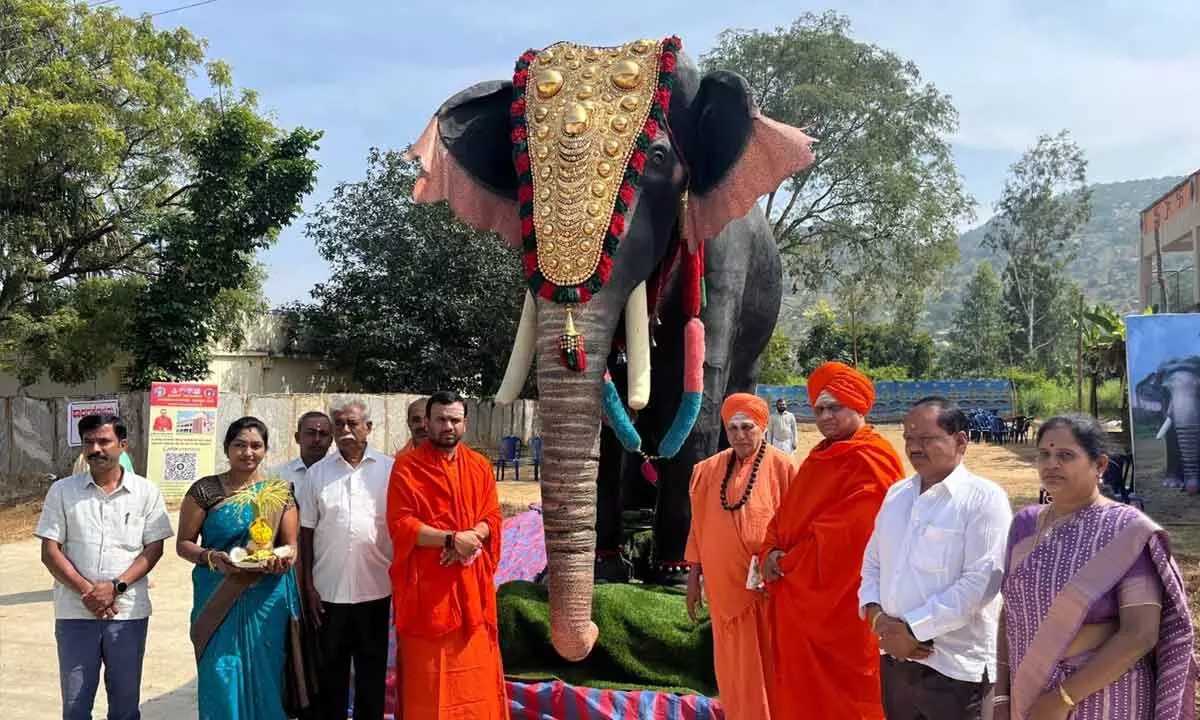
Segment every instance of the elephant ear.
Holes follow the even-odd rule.
[[[755,106],[750,89],[742,76],[728,71],[715,71],[703,75],[692,104],[690,138],[684,151],[689,173],[689,194],[686,233],[691,245],[715,237],[729,223],[746,215],[762,195],[776,190],[785,179],[811,165],[815,158],[810,145],[815,141],[799,129],[768,118]]]
[[[420,204],[445,200],[460,219],[480,229],[495,231],[512,244],[519,245],[521,241],[517,202],[517,177],[513,163],[509,109],[512,99],[512,82],[490,81],[477,84],[453,96],[440,107],[407,157],[419,160],[423,171],[413,190],[413,199]]]

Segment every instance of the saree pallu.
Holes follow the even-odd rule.
[[[1128,506],[1114,503],[1084,508],[1071,520],[1050,529],[1036,546],[1036,533],[1012,538],[1010,566],[1003,583],[1003,608],[1010,667],[1010,689],[1014,720],[1025,719],[1041,693],[1052,690],[1086,663],[1092,652],[1064,658],[1066,649],[1077,634],[1093,604],[1115,589],[1147,549],[1162,586],[1162,615],[1158,641],[1154,649],[1114,683],[1084,698],[1078,698],[1071,720],[1193,720],[1196,680],[1192,628],[1183,581],[1170,552],[1166,532],[1143,514]]]
[[[300,603],[294,573],[237,576],[237,582],[202,564],[193,569],[194,604],[191,616],[192,636],[197,652],[197,691],[200,720],[285,720],[285,667],[290,625],[300,617]],[[249,526],[253,519],[253,509],[222,501],[209,510],[201,529],[201,542],[204,547],[226,552],[247,543]]]

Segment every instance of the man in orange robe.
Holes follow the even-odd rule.
[[[773,675],[767,691],[773,720],[883,720],[877,642],[868,624],[858,615],[858,592],[862,559],[878,512],[889,487],[905,475],[903,463],[893,446],[864,421],[874,401],[874,387],[868,378],[844,364],[833,362],[822,365],[810,376],[807,390],[823,440],[805,458],[767,531],[760,557],[768,590],[772,640]]]
[[[391,572],[397,645],[397,716],[409,720],[440,720],[451,717],[478,720],[505,720],[509,717],[499,645],[494,574],[500,558],[502,518],[491,461],[460,442],[466,430],[466,407],[457,393],[439,392],[429,398],[426,415],[431,440],[401,455],[395,463],[389,487],[387,518],[395,552]]]
[[[685,558],[690,564],[687,597],[688,612],[694,622],[697,618],[696,609],[701,603],[701,576],[708,602],[714,638],[714,662],[720,701],[728,718],[770,720],[766,688],[770,672],[770,630],[766,598],[758,578],[750,578],[752,560],[757,574],[757,559],[768,524],[797,470],[792,456],[767,443],[763,437],[770,418],[766,402],[748,393],[728,396],[722,407],[722,417],[731,447],[695,465],[690,486],[692,517]]]

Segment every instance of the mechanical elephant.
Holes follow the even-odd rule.
[[[547,556],[552,642],[561,656],[575,661],[588,655],[599,632],[591,618],[598,526],[609,532],[621,520],[611,498],[598,519],[597,478],[607,489],[619,481],[622,465],[631,464],[658,485],[657,557],[668,564],[681,562],[689,524],[688,485],[693,463],[717,450],[721,429],[719,406],[727,391],[751,389],[756,362],[774,328],[781,300],[781,262],[758,198],[812,163],[811,139],[799,130],[764,117],[756,108],[744,78],[729,72],[702,73],[682,52],[678,38],[637,41],[614,47],[590,47],[564,42],[519,57],[512,80],[483,82],[453,95],[438,110],[411,152],[423,165],[413,198],[421,203],[445,200],[462,220],[497,233],[522,249],[529,290],[498,403],[515,401],[535,358],[543,445],[541,485]]]
[[[1167,458],[1164,482],[1185,487],[1192,495],[1200,491],[1200,356],[1191,356],[1184,358],[1173,358],[1164,362],[1153,372],[1136,385],[1135,390],[1140,406],[1163,414],[1163,422],[1157,434],[1158,438],[1165,441]]]

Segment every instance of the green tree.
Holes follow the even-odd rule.
[[[984,239],[988,246],[1003,253],[1007,261],[1003,275],[1004,297],[1010,321],[1014,329],[1014,352],[1026,367],[1056,370],[1060,364],[1060,353],[1070,325],[1070,312],[1065,313],[1064,292],[1067,287],[1066,266],[1074,256],[1078,243],[1077,233],[1091,216],[1091,194],[1086,181],[1087,162],[1083,152],[1065,130],[1054,136],[1045,135],[1012,166],[996,208],[998,217]]]
[[[217,184],[220,178],[198,178],[194,138],[212,128],[212,113],[191,94],[187,83],[203,67],[205,43],[184,29],[157,31],[149,17],[129,18],[116,9],[62,0],[0,0],[0,367],[29,385],[45,374],[57,382],[76,383],[90,379],[116,361],[137,333],[166,332],[181,340],[180,351],[186,355],[197,339],[172,332],[171,321],[189,322],[186,315],[164,315],[154,327],[134,323],[134,314],[149,286],[161,288],[173,234],[198,205],[191,191],[200,184]],[[256,268],[212,297],[194,298],[211,312],[209,337],[235,340],[240,326],[225,321],[261,304],[261,271]],[[220,94],[229,88],[229,69],[218,63],[209,66],[211,84]],[[175,264],[173,282],[184,282]],[[217,206],[206,206],[203,213],[218,212]]]
[[[949,344],[942,359],[942,365],[946,373],[958,377],[997,377],[1002,370],[1009,365],[1011,330],[1005,314],[1002,283],[991,264],[985,261],[977,265],[974,275],[967,285],[947,339]]]
[[[397,151],[370,150],[365,180],[338,185],[329,201],[320,205],[306,231],[333,268],[332,279],[314,288],[315,305],[289,307],[299,342],[351,375],[368,391],[430,392],[445,388],[478,395],[493,393],[499,387],[515,333],[525,288],[518,252],[493,234],[480,232],[455,219],[446,204],[415,204],[410,197],[419,169]]]
[[[804,14],[789,27],[781,27],[772,32],[728,30],[720,35],[714,49],[701,59],[705,69],[731,69],[746,77],[763,112],[770,117],[805,129],[817,139],[815,162],[768,196],[766,209],[778,243],[796,277],[811,289],[830,289],[840,277],[870,275],[880,299],[891,303],[905,294],[921,294],[956,257],[959,222],[970,217],[973,202],[965,192],[946,137],[957,128],[957,114],[948,96],[923,79],[916,65],[887,50],[852,39],[847,17],[830,12],[820,15]]]
[[[797,379],[793,342],[783,329],[776,327],[761,358],[758,379],[760,383],[771,385],[788,385],[796,383]]]
[[[221,332],[222,328],[242,328],[250,314],[265,310],[259,291],[263,277],[254,256],[273,242],[281,228],[290,223],[300,211],[302,198],[313,189],[317,164],[310,156],[321,134],[301,128],[285,133],[257,114],[254,98],[249,93],[227,107],[225,85],[217,99],[204,101],[204,122],[184,143],[194,177],[184,197],[184,209],[162,219],[154,236],[161,248],[152,279],[137,301],[132,349],[133,361],[125,376],[128,386],[145,389],[154,380],[198,380],[208,375],[212,342],[224,336],[240,342],[240,333]]]
[[[880,379],[920,379],[928,377],[932,371],[934,356],[933,340],[928,334],[915,328],[911,323],[839,323],[836,316],[827,304],[821,303],[806,314],[809,323],[808,332],[796,350],[796,364],[799,370],[807,375],[824,362],[834,360],[852,364]]]

